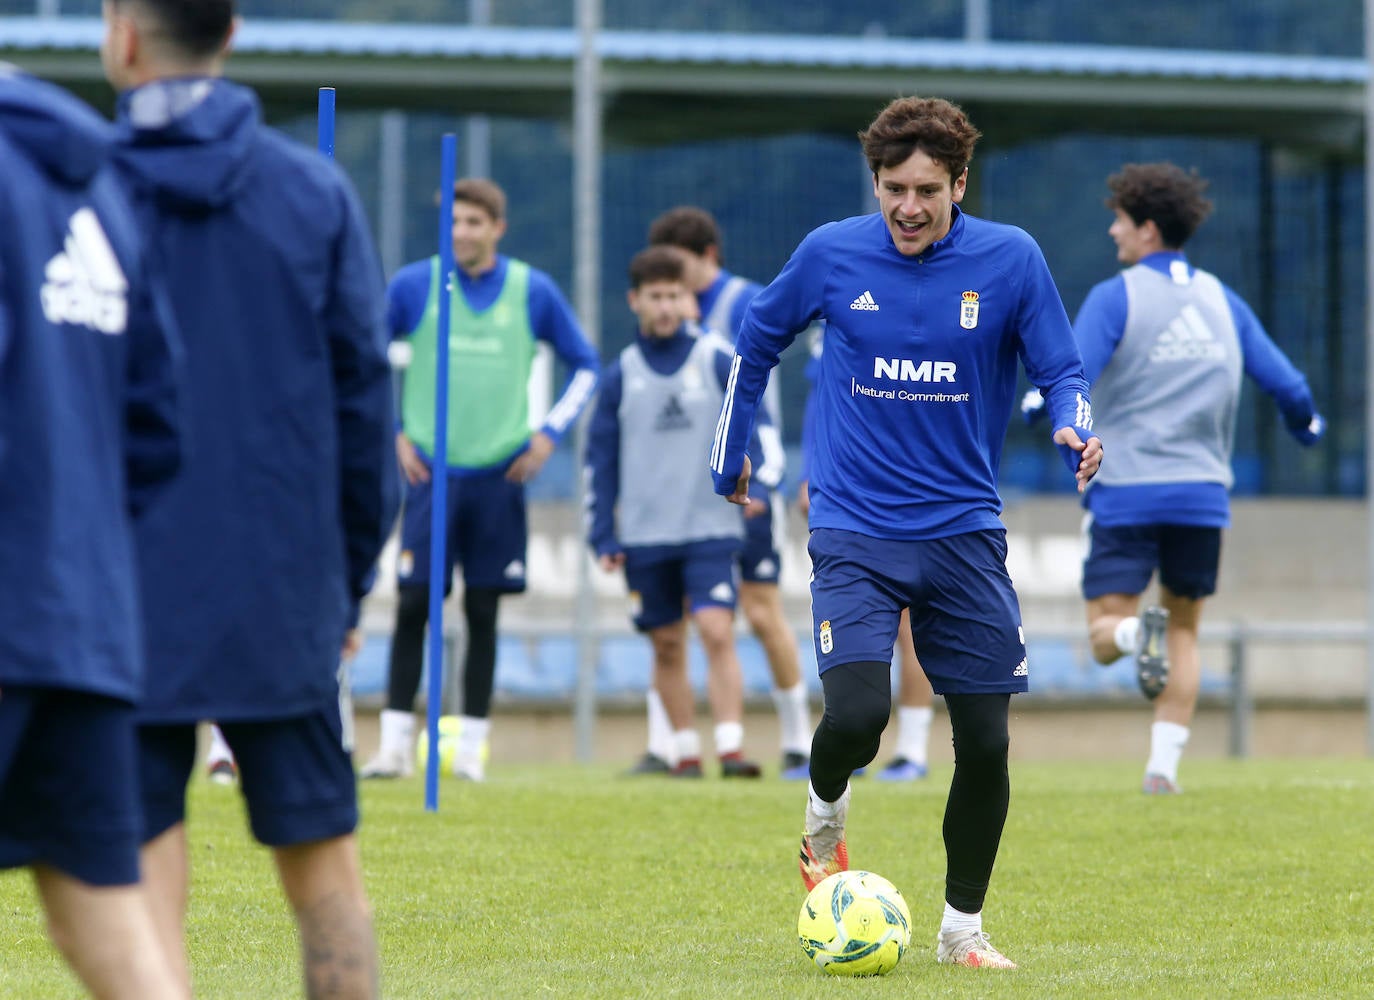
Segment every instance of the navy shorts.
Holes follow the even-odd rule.
[[[466,587],[494,589],[511,594],[526,590],[527,513],[524,485],[507,481],[502,469],[462,476],[450,476],[447,485],[447,534],[445,552],[445,594],[450,591],[454,563],[461,564]],[[402,587],[425,587],[429,586],[432,494],[432,482],[406,485],[400,552],[397,564],[398,585]]]
[[[92,694],[47,688],[5,686],[0,692],[0,869],[43,863],[91,886],[124,886],[139,882],[140,816],[134,709],[129,703]]]
[[[254,837],[268,847],[284,847],[343,836],[355,830],[358,820],[356,782],[351,756],[344,747],[338,704],[334,703],[310,715],[262,721],[220,723],[220,728],[234,755]],[[138,730],[143,792],[144,840],[151,840],[185,819],[185,791],[196,760],[196,728],[195,724],[141,725]]]
[[[970,532],[932,540],[901,542],[835,529],[812,530],[808,548],[812,559],[813,636],[820,673],[837,664],[866,661],[890,663],[903,608],[910,607],[913,638],[923,667],[937,694],[1023,693],[1028,687],[1028,663],[1018,601],[1005,566],[1006,550],[1005,531],[999,529]]]
[[[715,543],[682,546],[681,554],[668,559],[658,555],[647,561],[632,549],[626,552],[625,574],[632,601],[632,620],[637,630],[646,631],[680,621],[687,610],[694,612],[706,607],[723,607],[733,610],[736,604],[737,590],[734,576],[736,552],[734,548]]]
[[[1222,528],[1164,524],[1106,527],[1090,519],[1087,524],[1089,547],[1083,563],[1082,595],[1089,600],[1111,594],[1138,595],[1146,590],[1154,573],[1158,569],[1161,584],[1175,595],[1191,599],[1200,599],[1215,593],[1220,559]]]
[[[756,517],[744,519],[745,538],[738,559],[741,579],[746,582],[757,583],[778,584],[780,575],[782,539],[781,530],[786,518],[785,509],[781,507],[783,501],[780,493],[774,492],[769,495],[769,504],[766,512]]]

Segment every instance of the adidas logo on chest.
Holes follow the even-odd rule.
[[[850,305],[850,309],[856,311],[879,311],[880,307],[873,297],[871,291],[865,290],[862,294],[852,301]]]

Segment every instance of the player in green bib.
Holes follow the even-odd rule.
[[[429,602],[431,466],[435,437],[435,364],[440,293],[450,294],[446,592],[455,562],[462,566],[467,637],[459,743],[453,767],[458,776],[479,781],[484,778],[500,596],[525,590],[526,509],[525,484],[534,478],[592,397],[600,363],[565,299],[547,273],[496,251],[506,228],[504,191],[490,180],[467,178],[455,184],[452,232],[456,272],[441,282],[438,256],[405,265],[388,287],[388,321],[393,337],[410,343],[412,356],[403,384],[397,454],[406,483],[401,545],[397,566],[399,597],[389,670],[387,708],[381,713],[381,743],[377,756],[362,769],[363,778],[406,776],[414,771],[414,703],[420,681]],[[530,433],[528,388],[539,341],[546,341],[572,374],[539,428]]]

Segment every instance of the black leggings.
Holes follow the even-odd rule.
[[[981,912],[1008,809],[1009,694],[945,694],[953,735],[955,766],[944,818],[943,832],[947,856],[946,901],[965,913]],[[860,662],[834,666],[821,674],[825,709],[812,743],[811,783],[820,799],[835,802],[842,794],[854,770],[868,765],[878,753],[882,733],[891,714],[890,664],[878,662]]]
[[[482,718],[489,716],[496,659],[497,621],[501,591],[489,588],[469,588],[464,593],[463,600],[467,637],[463,669],[463,699],[462,714]],[[413,711],[422,673],[425,633],[428,616],[429,590],[424,587],[407,587],[400,590],[389,665],[388,708],[399,711]]]

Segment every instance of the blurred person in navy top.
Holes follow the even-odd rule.
[[[815,320],[827,322],[813,400],[814,438],[809,475],[814,640],[824,693],[824,713],[814,736],[799,868],[807,888],[849,865],[845,831],[851,774],[873,760],[891,711],[890,658],[902,610],[909,609],[914,642],[935,691],[945,696],[953,733],[955,766],[943,825],[948,867],[937,961],[973,967],[1015,968],[982,931],[982,909],[1008,808],[1009,694],[1027,690],[1029,672],[1018,601],[1007,572],[997,472],[1021,359],[1032,382],[1045,391],[1059,444],[1081,490],[1100,464],[1102,443],[1091,433],[1091,406],[1068,319],[1038,245],[1022,230],[967,216],[959,209],[978,132],[960,109],[945,100],[910,98],[892,101],[860,136],[881,210],[820,227],[805,238],[777,278],[754,299],[736,342],[736,355],[710,461],[717,493],[746,504],[751,470],[745,447],[768,375],[783,349]]]
[[[233,0],[114,0],[105,4],[105,73],[117,91],[117,165],[168,291],[185,341],[193,453],[167,497],[140,525],[137,533],[151,684],[140,718],[146,875],[163,941],[189,983],[182,940],[187,881],[185,789],[194,764],[197,719],[217,719],[237,759],[254,836],[271,849],[299,928],[308,993],[315,995],[327,984],[347,996],[374,996],[378,984],[375,946],[354,835],[358,817],[355,778],[344,735],[337,672],[342,651],[358,641],[352,627],[398,505],[398,474],[391,451],[392,404],[380,269],[355,191],[333,162],[263,126],[255,94],[220,77],[235,15]]]
[[[1243,373],[1250,376],[1277,403],[1289,432],[1306,447],[1320,439],[1325,428],[1305,379],[1269,337],[1252,310],[1232,289],[1188,260],[1182,248],[1212,210],[1204,179],[1171,163],[1128,164],[1108,179],[1111,236],[1124,270],[1090,289],[1073,326],[1096,404],[1098,426],[1113,445],[1112,459],[1085,493],[1089,546],[1081,578],[1093,654],[1104,665],[1133,654],[1139,683],[1154,703],[1151,746],[1142,787],[1148,795],[1178,792],[1177,771],[1195,708],[1201,676],[1198,631],[1203,601],[1215,591],[1223,530],[1229,523],[1230,460]],[[1138,614],[1141,597],[1157,570],[1161,602]]]
[[[148,278],[135,222],[108,169],[111,135],[107,124],[69,94],[0,63],[0,234],[0,505],[0,868],[31,867],[53,942],[92,995],[116,998],[187,997],[162,947],[139,875],[140,816],[134,706],[143,693],[145,673],[131,518],[145,514],[182,461],[176,340]]]

